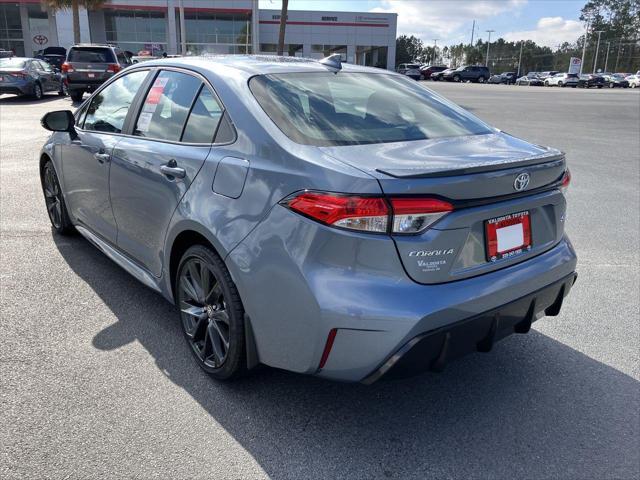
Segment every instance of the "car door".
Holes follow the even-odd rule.
[[[122,129],[137,92],[149,73],[148,69],[129,73],[117,79],[103,88],[90,98],[80,117],[76,130],[76,136],[62,147],[62,168],[66,202],[72,216],[79,222],[115,245],[117,230],[109,198],[109,183],[110,159],[113,148],[122,138]]]
[[[39,74],[42,79],[43,91],[59,91],[60,87],[59,81],[55,81],[57,77],[53,69],[46,61],[42,60],[38,60],[37,62],[39,66]]]
[[[216,130],[223,113],[221,104],[203,78],[190,72],[171,69],[161,69],[153,80],[144,98],[140,98],[137,117],[131,120],[130,135],[120,141],[113,152],[110,179],[110,191],[113,211],[118,228],[117,246],[157,277],[162,269],[161,255],[166,231],[173,212],[193,181],[209,154]]]

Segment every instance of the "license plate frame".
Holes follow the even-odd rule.
[[[525,210],[485,220],[485,246],[486,260],[489,262],[494,262],[526,253],[532,249],[532,240],[531,217],[530,211]]]

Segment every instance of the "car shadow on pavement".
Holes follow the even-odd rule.
[[[136,340],[148,351],[160,371],[197,401],[260,465],[271,478],[451,478],[627,478],[638,469],[637,449],[639,381],[536,331],[506,339],[489,354],[474,354],[449,365],[443,374],[431,374],[400,381],[383,381],[371,386],[337,383],[263,367],[251,377],[228,384],[217,383],[198,369],[183,338],[176,310],[159,296],[137,282],[81,237],[53,238],[67,264],[92,288],[118,320],[94,336],[92,346],[108,353]]]
[[[39,100],[29,97],[18,96],[12,95],[4,95],[0,96],[0,105],[11,105],[15,104],[20,105],[32,105],[48,103],[57,100],[67,97],[62,97],[59,95],[51,93],[47,93]]]

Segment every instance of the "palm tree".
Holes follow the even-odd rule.
[[[41,0],[42,3],[54,11],[64,9],[71,9],[73,18],[74,43],[80,43],[80,31],[79,8],[81,6],[85,7],[87,10],[99,8],[104,4],[106,0]]]
[[[282,5],[280,21],[279,34],[277,53],[278,56],[284,56],[285,32],[288,11],[288,0],[282,0]]]

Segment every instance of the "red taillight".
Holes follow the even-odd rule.
[[[303,192],[281,202],[292,210],[325,224],[353,230],[383,233],[411,234],[423,231],[440,218],[453,210],[453,205],[446,201],[430,198],[416,198],[398,197],[387,199],[380,197],[368,197],[320,192]]]
[[[107,68],[107,71],[116,73],[120,71],[121,69],[121,67],[117,64],[109,64]]]
[[[14,77],[23,79],[27,78],[28,74],[26,71],[16,71],[12,72],[6,72],[9,74]]]
[[[73,67],[69,63],[65,62],[61,65],[61,71],[64,73],[69,73],[74,71]]]
[[[565,171],[561,181],[560,190],[564,193],[566,193],[571,181],[571,174],[569,169],[567,168]]]
[[[337,331],[338,330],[334,328],[329,332],[319,365],[318,369],[322,369],[325,365],[330,353],[336,336]]]
[[[389,210],[387,204],[383,198],[340,195],[326,193],[304,192],[285,202],[290,209],[323,223],[334,226],[356,230],[376,232],[387,232]]]

